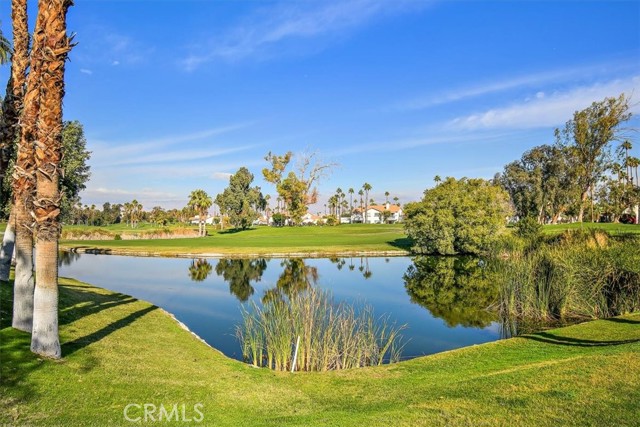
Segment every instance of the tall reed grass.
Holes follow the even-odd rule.
[[[321,371],[346,369],[395,362],[400,359],[402,347],[402,337],[400,333],[407,326],[394,324],[388,315],[376,317],[372,307],[368,305],[354,305],[343,302],[335,304],[330,292],[311,287],[307,290],[295,293],[290,298],[269,300],[262,305],[252,302],[246,307],[242,307],[243,324],[237,326],[236,334],[241,344],[244,359],[253,365],[282,371],[291,369],[293,365],[294,344],[299,336],[300,342],[294,370]]]
[[[566,233],[545,244],[539,245],[534,250],[511,253],[507,259],[496,260],[501,292],[500,313],[504,323],[513,323],[517,319],[538,322],[563,319],[603,318],[640,310],[640,241],[636,238],[614,239],[599,231]]]

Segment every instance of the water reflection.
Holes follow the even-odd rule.
[[[408,324],[409,328],[402,333],[407,343],[403,355],[408,358],[499,339],[501,334],[500,323],[491,323],[497,316],[484,310],[493,303],[491,272],[482,272],[472,260],[457,261],[453,258],[412,258],[404,257],[380,258],[355,257],[307,259],[303,258],[281,259],[212,259],[150,258],[70,253],[61,253],[61,275],[74,278],[148,301],[169,311],[210,344],[232,357],[241,358],[241,351],[234,333],[242,318],[240,306],[250,301],[258,303],[271,299],[286,300],[297,292],[314,287],[330,290],[336,303],[368,303],[374,308],[377,315],[387,314],[398,324]]]
[[[81,254],[76,252],[66,251],[59,251],[58,261],[58,265],[61,266],[69,266],[71,265],[80,258]]]
[[[419,304],[429,310],[431,314],[444,320],[448,326],[485,327],[498,320],[497,304],[499,300],[499,289],[493,272],[476,259],[472,258],[432,257],[416,257],[404,275],[405,287],[413,303]]]
[[[210,274],[212,270],[211,264],[205,259],[193,259],[188,270],[190,279],[196,282],[201,282],[207,279]]]
[[[306,290],[311,286],[316,285],[318,281],[319,275],[317,267],[306,265],[305,260],[301,258],[292,258],[282,260],[280,265],[284,268],[278,279],[274,288],[266,290],[262,299],[263,302],[281,300],[285,297],[290,297],[295,293]]]
[[[229,285],[230,293],[234,295],[239,301],[244,302],[248,300],[250,296],[254,294],[254,289],[250,282],[260,282],[267,267],[267,263],[266,259],[220,259],[216,267],[216,274],[224,279]]]
[[[361,272],[364,278],[367,279],[371,278],[373,275],[369,265],[369,257],[359,257],[359,264],[358,271]],[[334,257],[332,258],[328,258],[331,263],[335,265],[340,272],[343,269],[347,263],[346,258],[340,258]],[[348,268],[350,271],[354,271],[356,267],[353,257],[349,257],[349,263]],[[386,257],[385,261],[387,264],[390,260]]]

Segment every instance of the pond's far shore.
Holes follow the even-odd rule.
[[[343,257],[400,257],[413,255],[410,251],[397,250],[391,251],[358,251],[354,250],[342,251],[284,251],[272,252],[266,251],[244,252],[228,251],[230,252],[192,252],[150,251],[129,250],[120,248],[103,248],[83,246],[72,246],[64,245],[59,248],[63,251],[77,253],[101,255],[131,256],[140,257],[193,258],[238,258],[242,259],[253,258],[320,258]]]

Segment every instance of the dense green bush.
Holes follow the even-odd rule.
[[[413,249],[416,253],[427,254],[480,254],[488,251],[492,245],[506,231],[506,219],[510,212],[507,193],[501,188],[484,179],[460,179],[448,178],[433,189],[425,191],[422,201],[408,204],[405,210],[405,230],[414,243]]]

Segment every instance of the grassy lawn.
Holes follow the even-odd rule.
[[[232,255],[288,253],[318,254],[328,254],[340,252],[376,252],[383,251],[404,253],[410,246],[402,225],[368,225],[359,224],[331,227],[259,227],[241,231],[210,232],[211,236],[197,238],[143,240],[93,241],[61,241],[62,248],[94,249],[126,254],[151,252],[166,256],[180,254],[225,254]]]
[[[640,233],[640,225],[613,223],[574,223],[572,224],[559,224],[545,225],[543,229],[545,233],[552,234],[559,234],[566,230],[589,229],[598,229],[606,231],[612,235],[617,235],[629,233]]]
[[[0,425],[131,425],[122,414],[128,403],[163,405],[170,410],[174,404],[185,405],[187,418],[196,416],[193,405],[201,403],[205,421],[200,425],[233,426],[329,425],[406,426],[470,425],[479,426],[637,425],[640,396],[640,315],[598,321],[444,353],[387,366],[328,373],[279,373],[250,367],[219,354],[179,327],[166,313],[149,303],[63,278],[60,296],[60,326],[64,360],[56,362],[39,359],[29,352],[29,335],[9,328],[11,289],[7,284],[0,285],[1,308],[0,331]],[[143,414],[136,406],[128,414],[134,418]]]

